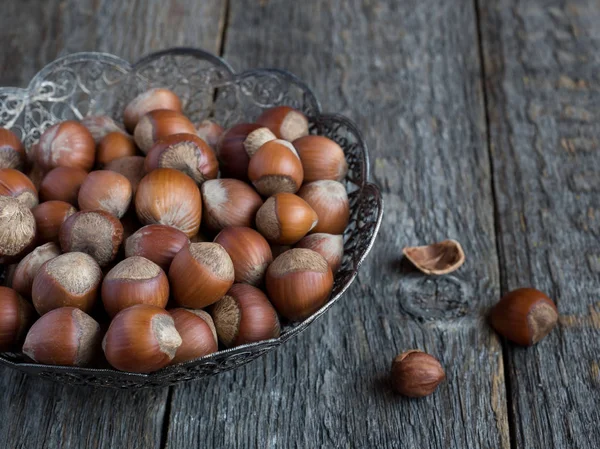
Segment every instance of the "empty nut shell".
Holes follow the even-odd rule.
[[[444,240],[444,241],[424,246],[410,247],[403,248],[404,255],[421,271],[426,274],[437,275],[448,274],[458,269],[465,262],[465,255],[460,243],[455,240]]]

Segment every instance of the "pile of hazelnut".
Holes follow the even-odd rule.
[[[280,336],[280,320],[295,321],[306,319],[328,301],[343,252],[343,233],[349,221],[349,202],[343,181],[348,170],[342,147],[326,137],[309,135],[308,120],[302,113],[284,105],[266,111],[253,123],[238,124],[226,130],[208,119],[196,126],[182,112],[182,104],[175,92],[157,87],[139,95],[124,109],[124,128],[107,116],[90,116],[78,121],[65,121],[48,128],[28,152],[12,132],[0,128],[0,263],[7,265],[7,286],[0,288],[0,352],[20,352],[37,363],[70,366],[111,366],[121,371],[149,373],[171,364],[192,360],[217,351],[219,341],[225,348]]]

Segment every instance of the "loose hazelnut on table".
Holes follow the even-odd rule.
[[[19,350],[27,332],[35,320],[35,312],[29,302],[24,299],[13,289],[6,287],[0,287],[0,324],[0,352],[16,351]]]
[[[201,309],[218,301],[229,289],[233,283],[235,275],[233,263],[230,257],[222,246],[216,243],[193,243],[181,249],[172,261],[168,276],[170,282],[172,295],[176,303],[183,307]]]
[[[315,233],[306,236],[295,245],[296,248],[306,248],[315,251],[325,258],[330,266],[334,274],[340,269],[344,251],[343,240],[343,236],[324,233]]]
[[[558,312],[555,304],[547,295],[540,291],[532,288],[521,288],[510,292],[503,296],[491,311],[490,320],[492,327],[501,335],[518,345],[529,346],[536,344],[552,331],[558,320]]]
[[[24,255],[33,247],[36,234],[36,228],[35,219],[30,209],[16,199],[6,196],[0,196],[0,263],[10,263],[15,261]]]
[[[146,258],[157,264],[167,273],[173,259],[180,250],[185,246],[189,245],[190,239],[181,231],[168,225],[148,225],[139,229],[128,238],[125,243],[125,257],[141,256]]]
[[[32,287],[32,301],[37,313],[43,315],[54,309],[62,307],[75,307],[87,313],[91,311],[96,302],[102,277],[102,272],[96,261],[88,255],[80,252],[71,252],[60,255],[45,262],[39,269],[35,276]]]
[[[199,123],[196,127],[196,135],[206,142],[211,148],[215,148],[224,130],[220,125],[215,122],[211,120],[206,119]]]
[[[130,182],[134,193],[136,192],[139,183],[146,174],[145,169],[145,157],[141,156],[128,156],[116,159],[115,159],[106,164],[105,169],[119,173],[126,177]]]
[[[176,111],[160,109],[152,111],[143,116],[136,125],[134,135],[135,141],[137,145],[144,154],[147,154],[154,144],[159,140],[170,135],[184,133],[191,134],[195,134],[195,127],[186,116]]]
[[[303,185],[297,195],[305,200],[317,214],[318,218],[318,223],[310,232],[315,233],[342,234],[348,224],[350,211],[348,197],[345,187],[337,181],[325,180],[321,181],[317,181]]]
[[[261,146],[255,154],[251,157],[248,168],[248,177],[258,192],[264,196],[270,196],[280,192],[294,193],[298,191],[303,181],[303,169],[299,158],[291,143],[283,140],[272,140]]]
[[[61,227],[59,235],[60,246],[63,252],[75,252],[79,251],[88,254],[95,259],[102,268],[107,265],[115,258],[123,239],[123,227],[118,218],[107,212],[100,210],[92,211],[81,211],[72,215],[65,221]]]
[[[16,135],[8,129],[0,128],[0,168],[10,168],[23,171],[27,164],[27,157],[25,149],[22,143]]]
[[[128,179],[124,176],[116,172],[108,170],[98,170],[90,173],[81,185],[78,196],[78,203],[81,210],[103,210],[120,219],[127,211],[131,202],[133,192],[132,187]]]
[[[223,132],[216,147],[222,177],[227,178],[231,178],[248,181],[248,167],[250,159],[250,153],[253,154],[262,143],[276,139],[274,134],[266,132],[264,127],[258,124],[248,123],[242,123],[234,126]]]
[[[399,355],[393,360],[390,379],[392,388],[397,392],[405,396],[417,398],[427,396],[433,393],[438,386],[445,378],[445,372],[439,361],[434,357],[424,352],[417,350],[409,350]]]
[[[87,128],[97,145],[109,134],[114,133],[119,133],[127,136],[127,134],[122,127],[109,116],[86,116],[79,122]]]
[[[404,255],[421,271],[426,274],[435,275],[439,275],[451,273],[463,265],[465,258],[464,252],[459,242],[455,240],[444,240],[444,241],[424,246],[410,247],[403,248]]]
[[[265,294],[258,288],[245,284],[234,284],[226,294],[216,303],[211,307],[211,312],[219,339],[226,347],[231,347],[279,337],[280,333],[280,325],[277,313]]]
[[[169,89],[163,88],[152,88],[140,94],[131,101],[126,107],[124,111],[124,123],[128,131],[133,132],[140,119],[146,114],[154,110],[162,109],[163,110],[171,110],[177,112],[182,112],[182,106],[181,101],[177,95]]]
[[[76,207],[78,206],[78,196],[81,185],[88,175],[86,171],[79,168],[67,167],[57,167],[46,174],[42,180],[39,191],[40,200],[44,202],[53,200],[66,202],[71,204]]]
[[[149,305],[136,305],[121,311],[113,319],[103,340],[102,345],[107,361],[115,368],[122,371],[141,373],[149,373],[167,366],[174,358],[178,349],[182,344],[182,338],[176,329],[174,321],[170,314],[164,309]]]
[[[272,262],[273,258],[269,244],[260,233],[248,227],[227,227],[220,232],[215,238],[214,242],[222,245],[231,258],[234,267],[235,275],[235,282],[240,283],[244,283],[257,286],[262,284],[268,265]]]
[[[102,139],[98,144],[96,158],[96,165],[101,168],[105,167],[110,162],[118,158],[135,156],[137,152],[137,148],[133,139],[133,137],[119,131],[109,133],[105,136]]]
[[[36,222],[37,234],[37,243],[58,242],[60,228],[66,219],[78,211],[69,203],[62,201],[48,201],[38,205],[31,210]]]
[[[36,159],[38,164],[46,171],[50,170],[59,166],[77,168],[88,171],[93,167],[95,159],[95,143],[92,136],[85,126],[75,121],[65,121],[52,126],[45,131],[40,138],[36,153]]]
[[[278,139],[283,139],[292,141],[308,134],[308,121],[303,113],[287,106],[278,106],[264,111],[255,122],[270,129],[276,135]]]
[[[5,168],[0,170],[0,195],[13,197],[31,209],[38,204],[38,193],[32,181],[23,173],[15,169]]]
[[[333,286],[333,274],[326,260],[319,254],[312,250],[297,248],[285,252],[276,258],[267,270],[266,279],[266,287],[269,298],[279,313],[286,318],[292,321],[299,321],[308,317],[324,305],[331,293]]]
[[[203,310],[195,309],[176,308],[169,310],[169,312],[174,321],[175,326],[182,339],[182,344],[177,350],[171,364],[175,364],[199,358],[217,351],[218,347],[217,336],[213,321],[210,315]]]
[[[52,311],[43,316],[32,326],[27,335],[23,348],[23,353],[38,363],[65,366],[86,366],[93,362],[99,352],[101,339],[101,329],[98,323],[91,317],[79,309],[71,307],[63,307]]]
[[[163,308],[167,305],[169,297],[169,284],[166,274],[158,265],[143,257],[133,256],[121,261],[109,271],[102,282],[101,295],[105,310],[112,317],[122,310],[137,304],[151,305]]]
[[[290,193],[279,193],[269,198],[268,198],[258,211],[256,217],[256,225],[259,232],[271,243],[282,245],[291,245],[296,243],[317,225],[318,219],[316,212],[302,198]]]
[[[198,184],[202,184],[204,181],[216,178],[218,173],[218,163],[214,151],[202,139],[195,135],[189,134],[174,134],[165,137],[157,141],[148,152],[145,163],[146,173],[158,168],[170,168],[178,170],[184,173],[190,177]]]
[[[348,170],[348,165],[342,148],[335,142],[327,137],[312,135],[308,135],[292,141],[301,160],[304,171],[304,182],[308,183],[321,180],[329,180],[340,181],[344,179]]]
[[[138,217],[143,224],[162,224],[172,226],[182,231],[189,237],[194,236],[198,232],[201,219],[202,205],[200,193],[197,185],[191,178],[179,171],[173,169],[164,168],[154,170],[148,174],[140,181],[135,198],[135,206]]]
[[[12,288],[20,294],[26,297],[30,297],[32,293],[32,288],[34,279],[40,268],[45,262],[54,258],[61,254],[59,247],[53,242],[49,242],[37,247],[30,253],[23,258],[16,267],[12,279]]]
[[[258,209],[262,206],[263,202],[261,198],[252,187],[241,181],[234,179],[216,179],[207,181],[201,185],[201,191],[203,208],[204,226],[213,231],[218,231],[229,226],[239,226],[252,227]]]

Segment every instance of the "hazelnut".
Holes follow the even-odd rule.
[[[348,196],[345,187],[340,183],[336,181],[326,180],[322,180],[303,185],[297,195],[306,201],[316,213],[318,217],[318,224],[310,231],[314,233],[342,234],[348,224],[350,212]]]
[[[75,121],[66,121],[57,124],[47,129],[40,138],[36,153],[36,157],[37,161],[43,169],[47,171],[59,166],[77,168],[89,171],[93,166],[95,158],[95,143],[92,136],[85,126]]]
[[[102,277],[102,272],[97,262],[88,255],[80,252],[72,252],[57,256],[43,263],[34,277],[32,288],[32,302],[37,312],[42,316],[52,310],[62,307],[75,307],[87,313],[91,311],[96,301],[98,291]]]
[[[195,134],[195,127],[183,114],[170,110],[154,110],[148,113],[141,118],[135,128],[134,137],[136,143],[145,155],[158,140],[173,134],[187,133],[188,134]]]
[[[403,252],[407,259],[417,267],[421,271],[426,274],[433,275],[439,275],[451,273],[459,268],[465,262],[465,255],[460,243],[455,240],[444,240],[444,241],[424,246],[408,247],[403,248]]]
[[[0,352],[6,352],[19,350],[27,332],[34,321],[35,313],[31,305],[25,300],[13,289],[6,287],[0,287]]]
[[[141,256],[150,260],[159,266],[167,273],[172,261],[175,256],[182,248],[190,243],[190,239],[181,231],[168,225],[148,225],[139,229],[128,238],[125,243],[125,257]]]
[[[102,267],[107,265],[115,258],[123,238],[123,227],[120,221],[114,216],[107,212],[100,210],[93,211],[80,211],[70,216],[62,225],[59,234],[60,245],[63,252],[70,252],[79,251],[90,255]]]
[[[174,227],[182,231],[189,237],[197,234],[200,225],[202,208],[200,192],[197,185],[192,179],[181,172],[173,169],[162,168],[154,170],[145,176],[139,183],[135,199],[135,206],[138,217],[143,224],[162,224]]]
[[[262,147],[265,143],[278,139],[268,128],[264,127],[260,127],[248,133],[248,134],[243,142],[243,146],[247,153],[250,158],[254,156],[261,146]]]
[[[333,286],[333,277],[332,272],[326,260],[319,254],[311,250],[298,248],[289,250],[278,256],[268,268],[266,276],[266,287],[268,295],[278,312],[283,316],[292,321],[298,321],[307,318],[324,305],[331,293]]]
[[[308,135],[292,141],[301,160],[304,171],[304,182],[310,182],[322,180],[329,180],[340,181],[344,179],[348,170],[348,165],[342,148],[335,142],[327,137],[312,135]]]
[[[283,139],[292,141],[308,134],[308,121],[303,113],[287,106],[278,106],[264,111],[258,118],[256,122],[270,129],[276,135],[278,139]]]
[[[78,203],[81,210],[103,210],[121,219],[128,209],[132,198],[132,187],[128,179],[124,176],[116,172],[108,170],[100,170],[89,173],[80,188],[78,196]]]
[[[167,304],[169,297],[169,286],[167,278],[164,272],[158,265],[143,257],[134,256],[125,259],[110,270],[102,282],[101,296],[106,312],[112,317],[122,310],[137,304],[146,304],[164,308]]]
[[[225,294],[234,282],[235,273],[233,264],[230,257],[222,246],[216,243],[193,243],[182,248],[172,261],[168,275],[174,300],[181,306],[196,309],[203,308],[216,302]]]
[[[127,129],[132,133],[140,119],[147,113],[157,109],[170,110],[178,112],[182,112],[182,106],[181,101],[177,95],[169,89],[163,88],[152,88],[142,93],[132,100],[126,107],[124,111],[124,122]]]
[[[30,209],[16,199],[6,196],[0,196],[0,263],[7,263],[17,260],[31,249],[34,244],[36,232],[36,228],[35,219]]]
[[[35,187],[38,192],[39,192],[43,178],[45,174],[39,165],[36,164],[31,167],[27,172],[27,176],[31,181]]]
[[[173,360],[178,349],[182,344],[182,340],[174,325],[174,320],[168,312],[161,308],[155,306],[138,304],[123,310],[115,316],[111,323],[102,343],[103,348],[107,361],[115,368],[122,371],[145,373],[153,372],[166,366]]]
[[[250,180],[259,193],[264,196],[270,196],[274,194],[282,192],[295,193],[300,187],[303,181],[303,171],[301,162],[291,143],[283,140],[273,140],[263,144],[252,157],[249,163],[248,170],[248,176]]]
[[[240,283],[244,283],[256,286],[262,284],[266,270],[273,258],[269,244],[258,232],[248,227],[227,227],[220,232],[216,237],[214,242],[219,244],[224,248],[231,258],[234,267],[235,277],[235,282]]]
[[[30,297],[32,293],[32,287],[34,279],[41,266],[47,261],[53,259],[61,254],[58,246],[55,243],[52,242],[39,246],[21,260],[17,266],[13,274],[12,285],[13,289],[23,296]]]
[[[213,121],[207,119],[199,123],[196,127],[196,134],[203,140],[212,148],[216,148],[216,146],[224,130],[220,125]]]
[[[10,168],[18,170],[24,170],[27,164],[27,157],[24,146],[16,135],[9,130],[4,128],[0,128],[0,168]]]
[[[115,133],[119,133],[128,136],[121,125],[117,123],[109,116],[88,116],[83,118],[80,122],[83,126],[87,128],[91,135],[97,146],[108,134]]]
[[[270,246],[273,257],[274,258],[275,258],[287,251],[293,248],[292,247],[291,245],[279,245],[271,244]]]
[[[218,347],[216,331],[211,317],[206,311],[195,309],[176,308],[169,311],[174,321],[175,326],[182,339],[182,344],[178,349],[171,363],[176,364],[199,358],[217,351]]]
[[[309,234],[303,238],[296,244],[295,248],[305,248],[313,250],[323,256],[330,266],[334,274],[340,269],[344,251],[344,247],[343,236],[324,233]]]
[[[36,206],[31,211],[35,219],[37,231],[37,243],[58,242],[60,228],[66,219],[78,211],[70,204],[63,201],[47,201]]]
[[[257,213],[256,218],[257,229],[269,242],[282,245],[291,245],[296,243],[317,225],[318,219],[316,212],[302,198],[290,193],[279,193],[266,200]]]
[[[178,170],[186,174],[199,184],[207,180],[216,178],[218,173],[218,163],[215,155],[212,149],[201,139],[195,135],[189,134],[174,134],[165,137],[157,141],[148,153],[145,163],[146,173],[158,168],[170,168]]]
[[[217,144],[217,154],[220,164],[221,175],[225,178],[231,178],[248,181],[248,166],[250,157],[245,145],[247,140],[251,152],[256,150],[255,146],[264,141],[265,133],[262,131],[254,132],[261,129],[265,130],[261,125],[248,123],[243,123],[234,126],[225,131],[221,136]],[[271,137],[275,139],[274,133]],[[251,135],[250,139],[247,138]]]
[[[125,157],[135,156],[137,152],[137,148],[132,137],[121,132],[112,132],[105,135],[98,145],[96,157],[96,163],[98,167],[104,167],[113,160]]]
[[[531,288],[521,288],[505,294],[491,311],[490,318],[492,327],[501,335],[518,345],[529,346],[536,344],[548,334],[555,326],[558,320],[558,314],[557,309],[553,301],[541,291]]]
[[[445,373],[439,361],[434,357],[428,354],[418,350],[409,350],[397,356],[393,361],[391,371],[391,384],[394,390],[399,393],[406,396],[415,398],[427,396],[433,393],[437,387],[445,378]]]
[[[71,307],[63,307],[52,311],[42,317],[32,326],[27,335],[23,348],[23,353],[36,362],[44,364],[67,366],[85,366],[90,364],[98,354],[101,338],[101,330],[99,324],[91,317],[79,309]]]
[[[85,170],[71,167],[57,167],[46,174],[41,183],[39,193],[41,201],[44,202],[52,200],[63,201],[71,204],[77,206],[78,195],[81,185],[88,174]]]
[[[26,175],[15,169],[9,168],[0,169],[0,195],[13,197],[31,209],[38,204],[38,194],[34,185]]]
[[[122,158],[114,159],[106,164],[105,169],[119,173],[127,178],[130,181],[134,194],[137,190],[138,184],[145,175],[145,157],[141,156],[127,156]]]
[[[253,226],[255,217],[258,210],[263,204],[261,197],[247,184],[241,181],[234,179],[216,179],[205,182],[201,187],[204,220],[203,224],[212,231],[218,231],[229,226],[244,226],[249,227]]]
[[[264,293],[257,288],[246,284],[234,284],[226,294],[212,307],[211,311],[219,340],[227,347],[235,346],[280,337],[280,324],[276,311]]]

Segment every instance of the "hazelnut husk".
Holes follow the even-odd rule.
[[[426,274],[435,275],[447,274],[456,270],[464,263],[465,259],[464,252],[459,242],[450,239],[444,241],[424,246],[410,247],[403,248],[404,255],[421,271]]]
[[[438,386],[445,378],[445,372],[439,361],[434,357],[424,352],[417,350],[409,350],[399,355],[393,360],[390,377],[392,388],[397,392],[405,396],[417,398],[427,396],[433,393]]]
[[[491,311],[490,320],[492,326],[498,333],[514,343],[524,346],[530,346],[535,344],[545,337],[555,326],[558,320],[558,311],[553,301],[541,291],[531,288],[521,288],[510,292],[503,296]]]

